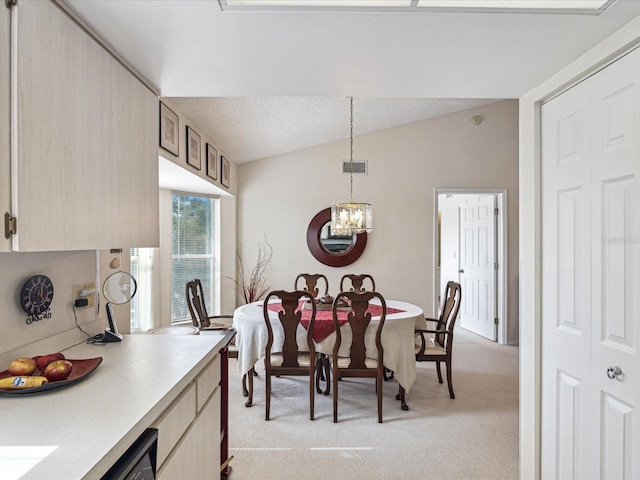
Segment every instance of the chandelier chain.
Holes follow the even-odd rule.
[[[353,235],[372,231],[372,207],[369,202],[361,201],[354,202],[353,197],[353,176],[354,172],[353,161],[353,144],[354,140],[353,123],[354,118],[353,101],[354,97],[347,97],[350,101],[350,153],[349,157],[350,189],[350,194],[349,201],[333,202],[331,206],[331,232],[335,235]]]
[[[350,202],[353,203],[353,97],[350,97]]]

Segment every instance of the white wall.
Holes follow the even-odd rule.
[[[47,253],[0,253],[0,269],[2,281],[0,283],[0,358],[5,353],[64,332],[77,331],[76,344],[87,337],[76,328],[73,311],[73,285],[96,282],[96,251],[70,251]],[[51,308],[52,317],[28,324],[24,323],[28,315],[21,308],[19,300],[22,287],[25,281],[31,276],[40,273],[47,275],[54,283],[54,296]],[[77,310],[79,324],[92,335],[101,331],[87,325],[96,317],[96,309],[89,307]],[[0,362],[0,371],[7,369]],[[32,355],[25,350],[24,355]],[[38,352],[42,354],[52,352]]]
[[[509,284],[517,284],[518,212],[518,148],[517,144],[518,116],[518,101],[502,101],[474,109],[354,138],[354,160],[368,160],[369,175],[354,175],[354,198],[372,201],[374,211],[374,231],[370,234],[363,256],[353,264],[343,268],[328,267],[316,261],[307,248],[306,229],[313,216],[336,200],[349,198],[349,176],[340,173],[341,161],[350,157],[348,139],[239,166],[238,236],[245,265],[254,265],[258,245],[266,237],[275,251],[267,273],[271,287],[291,289],[298,273],[323,273],[329,278],[331,294],[337,293],[340,276],[346,273],[369,273],[375,277],[378,290],[388,298],[407,301],[420,305],[429,316],[433,313],[434,240],[434,188],[507,188],[509,193]],[[509,301],[509,341],[518,342],[517,289],[512,289]],[[480,126],[473,125],[470,118],[480,114],[485,119]],[[354,100],[354,125],[357,133],[358,101]]]
[[[631,47],[640,45],[640,17],[636,17],[623,28],[580,57],[551,78],[522,97],[519,102],[520,186],[520,283],[521,326],[520,345],[520,479],[540,479],[540,421],[541,321],[541,255],[540,244],[541,240],[540,167],[540,151],[539,110],[540,104],[600,68]]]

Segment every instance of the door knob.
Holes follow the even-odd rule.
[[[459,273],[463,274],[461,273],[464,273],[464,269],[460,269],[459,272]]]
[[[622,369],[618,366],[609,366],[607,370],[607,375],[610,379],[614,379],[622,374]]]

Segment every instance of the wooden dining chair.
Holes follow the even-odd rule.
[[[200,279],[197,278],[186,282],[186,294],[187,304],[191,317],[194,326],[198,328],[201,332],[220,330],[228,330],[232,328],[233,315],[216,315],[212,316],[208,315],[202,283]],[[234,337],[229,346],[228,353],[228,358],[238,358],[238,351],[236,346]],[[242,388],[244,397],[249,397],[249,389],[247,386],[247,379],[245,374],[242,380]],[[253,375],[258,375],[254,368],[251,371]]]
[[[213,329],[220,328],[218,329],[230,328],[232,322],[228,320],[234,318],[230,315],[209,316],[207,311],[203,288],[201,280],[196,278],[187,282],[186,287],[186,294],[187,304],[191,317],[194,326],[200,329],[204,329],[209,328]],[[211,320],[217,320],[214,322]]]
[[[271,380],[272,376],[309,376],[309,396],[310,420],[314,420],[315,372],[317,357],[312,336],[313,326],[315,321],[316,309],[314,298],[309,292],[298,290],[290,292],[282,290],[277,290],[269,293],[264,301],[263,314],[267,330],[267,343],[265,349],[265,394],[266,402],[265,419],[270,420]],[[311,312],[306,337],[308,351],[300,351],[297,342],[297,332],[301,319],[301,313],[299,309],[300,301],[310,300]],[[280,299],[282,310],[277,313],[277,321],[270,316],[269,303],[273,299]],[[283,343],[281,348],[274,348],[274,326],[281,327],[283,332]]]
[[[297,276],[295,282],[293,289],[307,291],[316,299],[320,296],[320,291],[318,287],[318,282],[321,278],[324,283],[324,297],[328,297],[329,285],[326,276],[322,274],[314,274],[302,273]],[[330,392],[330,367],[328,355],[324,354],[319,354],[316,366],[316,392],[328,395]],[[321,382],[327,382],[324,390],[320,387]],[[299,288],[301,285],[300,279],[304,280],[304,284],[303,288]],[[325,306],[330,307],[331,303]]]
[[[378,422],[382,423],[383,360],[383,349],[381,341],[381,335],[386,317],[386,301],[379,292],[341,292],[336,297],[332,310],[336,336],[332,358],[333,402],[333,420],[336,424],[338,420],[338,380],[347,377],[366,377],[375,378],[375,384],[377,396]],[[349,348],[349,356],[340,356],[340,349],[342,342],[341,328],[338,316],[338,306],[340,301],[348,300],[352,309],[347,316],[347,321],[350,327],[352,339]],[[365,343],[365,336],[371,322],[371,314],[367,312],[370,302],[374,299],[379,299],[382,308],[379,322],[375,332],[375,339],[376,349],[368,352]]]
[[[462,293],[460,284],[451,280],[446,284],[444,299],[439,319],[426,318],[427,322],[435,322],[435,329],[416,329],[417,340],[416,349],[416,362],[435,362],[439,383],[443,383],[440,364],[445,363],[447,375],[447,382],[451,400],[455,398],[452,383],[452,360],[454,329],[460,306]],[[434,336],[428,339],[426,335]]]
[[[370,274],[346,274],[342,276],[340,284],[340,291],[345,291],[345,282],[351,284],[349,291],[363,292],[366,291],[375,291],[376,287],[374,279]],[[383,377],[385,381],[391,381],[394,377],[394,371],[385,368],[384,370]],[[365,288],[367,281],[370,288]]]
[[[314,274],[302,273],[297,276],[295,281],[294,288],[295,290],[299,290],[308,291],[314,298],[318,298],[320,294],[320,291],[318,287],[318,280],[322,279],[324,282],[324,295],[328,295],[329,287],[328,281],[326,276],[322,274]],[[299,288],[300,279],[304,280],[304,288]]]
[[[342,276],[340,283],[340,292],[349,291],[361,292],[368,291],[376,291],[375,281],[371,275],[367,274],[346,274]],[[365,288],[367,280],[370,284],[370,288]],[[350,282],[350,286],[345,284],[346,279]]]

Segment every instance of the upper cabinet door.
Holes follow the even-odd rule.
[[[0,223],[0,252],[11,250],[11,241],[4,236],[4,219],[5,213],[11,213],[10,184],[10,67],[10,37],[11,33],[10,24],[11,15],[9,10],[5,8],[0,8],[1,11],[0,16],[0,215],[2,219]]]
[[[12,236],[12,249],[18,251],[44,251],[118,248],[131,246],[148,247],[159,246],[158,153],[158,98],[105,49],[91,37],[54,2],[19,1],[12,9],[11,69],[14,81],[11,87],[12,150],[11,155],[11,209],[17,223],[17,233]]]

